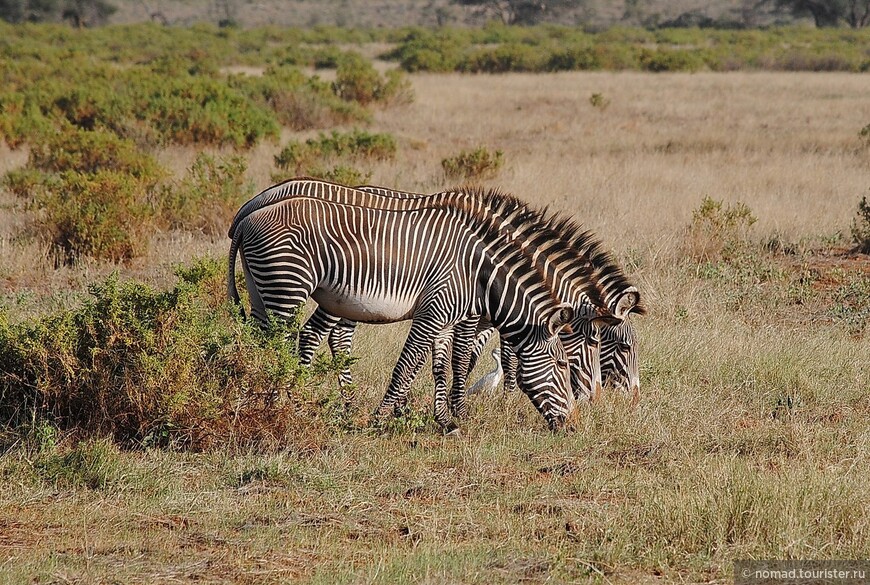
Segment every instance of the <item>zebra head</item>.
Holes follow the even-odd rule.
[[[518,386],[529,398],[545,419],[552,431],[568,427],[576,416],[577,406],[571,386],[568,356],[559,336],[560,331],[572,321],[574,308],[569,304],[562,304],[556,306],[542,326],[536,327],[538,333],[535,338],[515,347],[518,359],[517,380]]]
[[[602,375],[600,361],[600,327],[596,316],[597,310],[590,304],[583,303],[570,323],[570,328],[563,331],[560,336],[569,358],[572,391],[576,400],[583,402],[596,400],[600,396],[602,383]]]
[[[606,385],[611,386],[628,394],[634,400],[638,399],[640,387],[640,383],[637,350],[637,338],[635,330],[632,324],[627,320],[615,326],[606,326],[601,328],[601,374]]]

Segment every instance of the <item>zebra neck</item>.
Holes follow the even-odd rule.
[[[477,278],[477,306],[478,312],[488,317],[500,334],[508,343],[515,345],[529,336],[536,325],[544,322],[542,307],[548,307],[555,304],[551,291],[541,276],[522,254],[503,254],[509,245],[494,249],[486,247],[479,250]]]

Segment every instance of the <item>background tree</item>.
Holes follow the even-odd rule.
[[[777,9],[788,11],[795,17],[812,17],[817,27],[831,27],[838,26],[844,22],[853,28],[860,28],[870,25],[870,0],[774,0]]]
[[[469,8],[478,13],[499,18],[501,22],[507,25],[513,24],[526,25],[536,24],[549,15],[554,15],[569,9],[579,7],[583,4],[582,0],[452,0],[453,3]]]
[[[117,8],[105,0],[0,0],[0,19],[13,23],[30,22],[59,22],[66,21],[76,27],[104,25]]]

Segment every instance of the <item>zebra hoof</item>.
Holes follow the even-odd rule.
[[[446,424],[442,425],[442,434],[445,436],[458,436],[460,433],[460,427],[456,423],[451,420]]]

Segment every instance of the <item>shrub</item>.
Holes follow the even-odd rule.
[[[252,187],[245,179],[247,164],[242,156],[232,156],[217,158],[206,153],[200,153],[188,171],[187,176],[179,182],[162,188],[157,205],[160,211],[161,221],[171,228],[203,231],[210,234],[222,233],[239,207],[246,199]]]
[[[91,174],[68,171],[61,174],[56,189],[47,188],[36,203],[43,213],[36,221],[37,231],[48,238],[64,263],[73,263],[85,256],[113,261],[126,261],[143,253],[147,243],[147,236],[153,227],[153,210],[147,203],[147,195],[142,183],[129,175],[112,171],[101,171]]]
[[[132,142],[123,139],[111,132],[99,129],[91,131],[68,126],[61,131],[49,133],[38,143],[31,146],[28,167],[49,173],[72,171],[85,174],[92,174],[103,171],[111,171],[132,176],[148,185],[153,185],[165,174],[153,158],[140,152]]]
[[[857,215],[853,220],[851,226],[851,233],[853,241],[856,245],[859,251],[866,254],[870,254],[870,203],[864,195],[858,205]]]
[[[241,93],[219,81],[206,78],[189,76],[189,77],[159,80],[144,97],[144,116],[168,142],[180,144],[198,144],[229,145],[237,147],[250,147],[264,137],[277,138],[279,127],[273,115],[255,104]]]
[[[251,77],[243,76],[232,76],[228,83],[248,95],[256,102],[273,111],[281,123],[295,130],[305,130],[315,128],[321,128],[367,120],[368,114],[363,107],[356,103],[344,101],[333,93],[331,85],[316,78],[307,78],[293,67],[269,67],[262,76]]]
[[[387,58],[398,60],[402,69],[408,72],[428,71],[433,72],[447,72],[455,70],[461,59],[461,54],[468,41],[456,39],[459,32],[444,29],[435,31],[414,30],[392,51],[386,55]]]
[[[336,73],[336,79],[333,85],[334,93],[345,100],[358,102],[364,106],[374,102],[406,102],[411,100],[411,94],[410,83],[404,77],[400,71],[390,71],[384,79],[375,69],[371,62],[354,53],[349,53],[340,59]]]
[[[287,144],[275,158],[275,164],[279,169],[296,174],[314,175],[318,171],[338,161],[387,160],[394,158],[397,149],[395,139],[389,134],[374,134],[356,129],[348,133],[333,131],[328,135],[322,133],[316,138],[309,139],[304,142],[293,141]]]
[[[555,50],[550,56],[547,64],[546,69],[550,71],[596,70],[601,68],[601,64],[598,53],[591,46],[584,46],[580,47],[570,47]]]
[[[452,180],[465,180],[470,179],[479,180],[494,177],[503,164],[503,153],[499,149],[492,153],[486,147],[482,146],[472,151],[462,151],[458,155],[443,159],[441,165],[447,177]]]
[[[524,44],[514,43],[493,48],[479,49],[466,57],[459,66],[458,69],[465,72],[488,73],[543,71],[550,58],[550,52],[544,49]]]
[[[4,180],[11,191],[29,203],[38,213],[27,229],[50,243],[60,262],[72,263],[85,256],[116,261],[128,260],[143,252],[149,230],[153,227],[154,211],[148,199],[164,172],[151,157],[138,153],[132,143],[105,131],[87,131],[68,126],[63,131],[51,134],[41,143],[33,146],[27,167],[8,173]]]
[[[693,259],[705,261],[728,260],[733,258],[746,246],[749,228],[757,221],[748,206],[739,202],[732,205],[705,196],[700,206],[692,214],[692,221],[688,229],[686,245],[688,255]]]
[[[42,419],[81,438],[110,436],[123,445],[156,445],[201,449],[223,444],[279,445],[289,438],[310,435],[319,423],[314,399],[306,397],[306,371],[298,367],[292,344],[285,341],[293,329],[277,323],[269,332],[239,320],[238,310],[225,300],[225,262],[203,259],[176,271],[179,281],[170,290],[158,291],[138,282],[120,282],[116,275],[90,288],[90,297],[78,308],[14,325],[0,311],[0,412],[5,423],[14,427]],[[85,471],[89,457],[83,457],[82,465],[73,466]]]
[[[652,50],[646,49],[642,49],[639,56],[639,62],[642,69],[653,72],[680,71],[696,71],[702,69],[705,65],[703,57],[698,51],[663,49]]]
[[[610,100],[600,93],[592,93],[589,99],[590,104],[595,108],[599,109],[604,110],[609,106]]]

